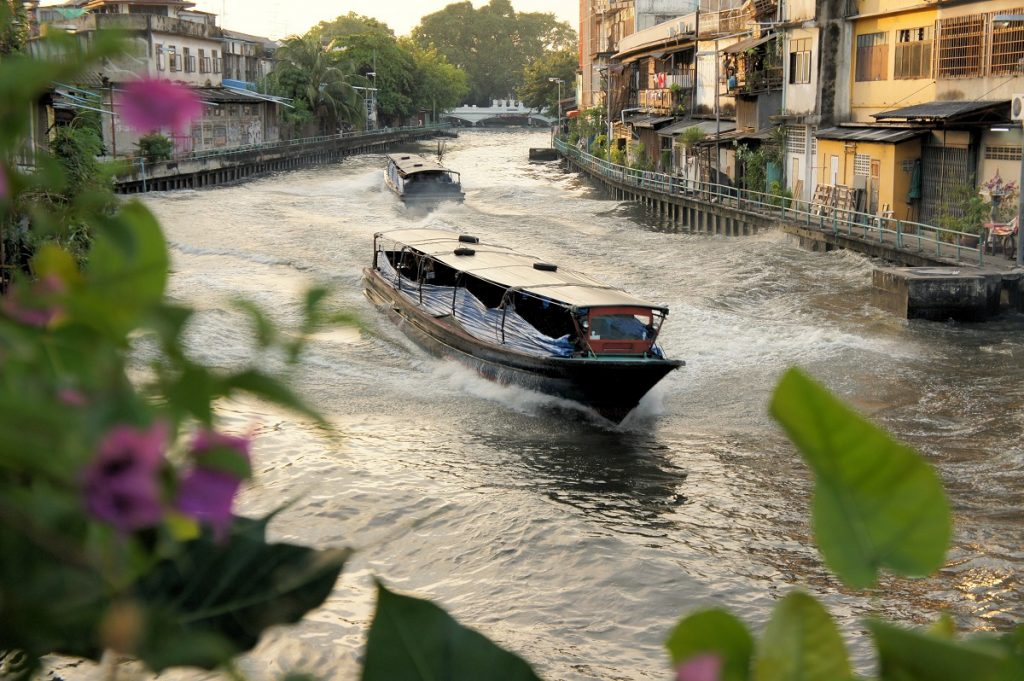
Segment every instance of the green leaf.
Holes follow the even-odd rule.
[[[754,644],[752,638],[744,624],[729,612],[719,609],[712,609],[695,613],[684,618],[674,627],[665,644],[669,651],[673,668],[677,667],[683,662],[697,655],[711,653],[719,655],[723,660],[722,681],[745,681],[749,678],[750,662]]]
[[[321,415],[315,410],[308,406],[284,384],[256,370],[247,370],[227,377],[223,380],[222,389],[225,395],[229,395],[233,391],[243,391],[285,407],[312,418],[322,425],[327,425]]]
[[[819,602],[805,593],[793,592],[778,603],[759,643],[754,676],[755,681],[788,681],[795,678],[804,681],[844,681],[853,677],[841,636],[829,614]]]
[[[890,438],[888,434],[865,420],[797,369],[789,369],[777,387],[771,403],[771,413],[787,432],[816,476],[812,521],[818,545],[827,565],[848,586],[861,589],[875,585],[881,568],[888,568],[900,575],[911,577],[927,576],[942,566],[952,531],[949,506],[938,475],[919,454]]]
[[[228,661],[232,656],[254,647],[263,631],[272,626],[297,622],[310,610],[319,606],[331,592],[350,551],[338,549],[318,550],[287,544],[267,544],[262,537],[262,523],[239,522],[226,543],[216,543],[209,536],[184,544],[180,555],[160,563],[138,583],[136,596],[148,614],[146,635],[138,655],[151,669],[158,672],[172,666],[194,666],[210,668]]]
[[[118,215],[104,220],[91,248],[86,273],[87,291],[73,299],[77,320],[89,324],[118,340],[122,339],[141,322],[143,317],[157,308],[163,298],[168,272],[169,260],[164,236],[154,216],[141,204],[131,203],[124,206]]]
[[[1024,678],[1024,664],[1019,656],[1014,656],[1011,646],[996,638],[981,638],[957,641],[922,630],[910,630],[877,620],[866,622],[876,642],[882,681],[1014,681]]]
[[[241,300],[234,301],[234,305],[249,316],[256,332],[256,339],[260,348],[268,348],[276,341],[278,334],[275,326],[272,321],[268,318],[260,307],[251,301]]]
[[[539,678],[524,660],[498,646],[476,631],[462,626],[443,610],[430,602],[393,593],[378,582],[378,598],[376,612],[369,632],[362,680],[367,681],[420,681],[448,679],[487,679],[491,681],[533,681]]]

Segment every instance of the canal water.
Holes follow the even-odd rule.
[[[188,339],[192,354],[219,367],[239,366],[255,356],[245,321],[228,303],[238,295],[257,302],[282,324],[294,324],[303,288],[320,282],[333,286],[332,307],[359,314],[364,327],[317,334],[294,379],[298,389],[338,430],[327,438],[304,420],[251,401],[223,404],[225,427],[254,433],[255,480],[241,498],[241,512],[255,516],[291,504],[272,524],[274,539],[324,547],[350,546],[358,549],[328,601],[299,625],[272,631],[241,666],[254,679],[269,679],[296,667],[330,679],[356,679],[373,603],[373,580],[436,601],[460,620],[528,659],[545,679],[666,679],[670,673],[662,642],[677,619],[698,608],[722,605],[759,631],[778,597],[799,588],[820,597],[840,624],[858,669],[870,672],[874,663],[860,620],[873,613],[904,623],[926,623],[948,610],[965,630],[1004,630],[1023,619],[1024,458],[1024,317],[1015,315],[982,325],[905,322],[870,305],[870,261],[853,253],[806,253],[778,232],[731,238],[672,232],[645,218],[635,205],[611,201],[555,163],[529,164],[528,148],[548,145],[547,132],[480,130],[447,140],[445,163],[461,172],[467,201],[428,213],[409,212],[383,185],[383,156],[352,157],[337,165],[280,174],[233,187],[146,195],[144,200],[162,220],[174,255],[170,294],[201,311]],[[416,348],[362,297],[360,282],[375,231],[416,226],[454,228],[580,270],[671,308],[661,339],[666,352],[688,364],[662,381],[621,428],[599,423],[573,406],[520,389],[496,386]],[[935,463],[946,483],[955,511],[955,544],[940,575],[921,581],[890,580],[874,595],[848,591],[822,567],[808,524],[810,485],[806,469],[765,409],[780,372],[798,364]],[[432,155],[435,142],[408,148]]]

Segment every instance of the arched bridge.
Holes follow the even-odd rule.
[[[478,126],[499,125],[519,125],[547,127],[554,123],[555,117],[547,116],[525,106],[521,102],[514,100],[494,100],[490,107],[462,106],[441,115],[441,118],[460,125]]]

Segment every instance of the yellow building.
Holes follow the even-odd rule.
[[[1010,102],[1013,94],[1024,92],[1024,12],[1018,0],[990,0],[938,6],[913,0],[857,0],[857,14],[848,19],[849,60],[837,78],[836,89],[848,91],[849,101],[836,107],[844,123],[819,131],[816,164],[819,184],[841,184],[859,191],[859,209],[876,214],[891,210],[894,217],[934,223],[949,208],[948,198],[956,187],[967,185],[974,189],[997,174],[1006,180],[1018,178],[1021,167],[1021,124],[1010,125]],[[917,164],[920,190],[910,191]]]

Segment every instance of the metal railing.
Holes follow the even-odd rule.
[[[938,260],[953,259],[957,262],[977,261],[979,266],[984,264],[984,239],[978,235],[916,222],[844,209],[794,198],[714,183],[697,181],[679,176],[631,168],[606,161],[571,145],[561,138],[555,138],[554,145],[558,151],[588,171],[627,186],[671,196],[683,197],[744,212],[759,217],[765,217],[802,225],[808,228],[920,254],[933,254]],[[976,239],[977,246],[961,245]]]

